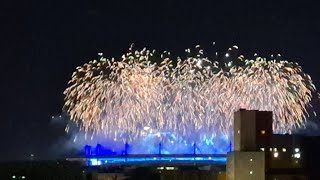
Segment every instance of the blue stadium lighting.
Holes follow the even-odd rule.
[[[143,138],[138,141],[129,143],[125,142],[103,140],[96,144],[89,144],[85,145],[83,154],[85,157],[86,161],[89,166],[95,166],[111,164],[123,164],[156,163],[199,163],[226,164],[226,153],[232,150],[232,142],[225,136],[221,136],[217,138],[210,137],[206,137],[200,142],[187,143],[187,141],[179,139],[173,134],[168,133],[169,141],[164,142],[160,142],[156,139],[149,136]]]
[[[208,163],[221,164],[225,164],[226,162],[226,157],[213,157],[209,156],[201,157],[177,157],[171,156],[173,157],[115,157],[89,158],[88,161],[89,159],[88,165],[91,166],[97,166],[107,164],[130,164],[149,163],[204,163],[202,162]]]
[[[165,143],[167,144],[161,143],[156,144],[147,142],[143,145],[139,144],[135,144],[131,145],[127,143],[113,146],[111,145],[106,147],[100,144],[94,145],[93,146],[89,145],[84,145],[84,155],[87,157],[98,155],[118,155],[139,154],[225,154],[230,151],[232,151],[232,143],[226,143],[220,144],[222,148],[218,149],[208,145],[204,144],[192,143],[194,144],[176,143],[177,144]]]
[[[88,143],[84,148],[84,153],[86,156],[99,155],[113,155],[136,154],[225,154],[230,151],[232,151],[232,143],[226,136],[214,137],[203,137],[202,141],[189,143],[185,140],[179,139],[173,134],[168,133],[169,140],[162,142],[157,138],[148,136],[143,138],[139,139],[139,141],[130,142],[130,144],[126,142],[120,141],[110,141],[103,139],[97,142],[86,142]]]
[[[121,153],[116,152],[110,149],[106,148],[100,144],[93,146],[86,145],[84,148],[84,154],[86,158],[88,166],[96,166],[110,164],[128,164],[151,163],[201,163],[226,164],[226,153],[214,153],[217,152],[226,152],[231,149],[231,143],[226,147],[224,151],[212,151],[208,154],[201,153],[201,145],[200,147],[195,143],[187,146],[189,152],[185,154],[183,153],[176,154],[172,154],[167,148],[166,144],[160,143],[152,148],[158,149],[158,152],[153,154],[133,154],[128,153],[132,147],[130,144],[126,143],[123,146]]]

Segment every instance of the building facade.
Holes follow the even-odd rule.
[[[300,144],[301,139],[299,136],[287,135],[274,135],[272,129],[272,112],[249,110],[241,110],[235,112],[234,121],[234,151],[229,153],[228,152],[227,169],[227,180],[303,180],[307,179],[305,162],[303,160]]]

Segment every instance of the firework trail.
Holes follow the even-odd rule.
[[[131,142],[143,136],[154,135],[161,141],[171,141],[173,137],[175,142],[203,142],[207,143],[222,136],[229,137],[231,132],[233,117],[233,113],[240,108],[255,110],[273,111],[274,124],[273,128],[276,133],[290,133],[294,128],[303,126],[308,115],[307,108],[310,103],[315,88],[309,75],[305,74],[298,64],[282,60],[267,59],[257,56],[253,59],[246,59],[241,55],[234,60],[225,64],[213,61],[204,56],[203,50],[198,47],[195,56],[187,49],[187,57],[172,60],[169,51],[161,54],[145,49],[138,51],[131,49],[118,60],[105,58],[101,56],[100,60],[91,61],[78,68],[73,74],[68,87],[65,91],[65,108],[75,123],[79,126],[82,131],[97,134],[103,134],[107,138],[122,141]],[[170,133],[170,138],[166,135]]]

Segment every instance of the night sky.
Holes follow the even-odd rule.
[[[210,49],[211,42],[216,42],[218,51],[223,52],[233,45],[238,45],[241,52],[247,56],[252,56],[255,52],[267,56],[278,53],[291,61],[297,61],[319,86],[320,74],[319,68],[320,34],[319,5],[316,0],[312,3],[287,1],[277,1],[257,4],[244,1],[234,3],[230,1],[222,1],[218,3],[211,0],[190,2],[185,0],[141,1],[137,2],[120,0],[114,1],[108,0],[64,1],[52,1],[43,0],[30,2],[24,1],[18,3],[13,1],[2,6],[1,16],[3,19],[0,30],[1,42],[1,102],[0,131],[1,149],[0,160],[25,159],[33,152],[37,158],[45,159],[52,156],[52,147],[65,136],[63,125],[52,123],[51,116],[62,114],[63,92],[72,73],[76,67],[94,58],[102,51],[106,57],[119,57],[127,50],[131,43],[135,43],[139,47],[147,46],[151,49],[168,50],[177,54],[185,49],[199,44]]]

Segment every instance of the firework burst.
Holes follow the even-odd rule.
[[[211,60],[203,55],[203,50],[198,48],[196,55],[191,55],[190,50],[185,51],[189,54],[184,58],[179,58],[172,60],[168,52],[158,55],[153,51],[146,50],[135,51],[131,48],[120,60],[102,58],[90,62],[78,68],[73,74],[68,87],[65,91],[65,108],[70,115],[72,120],[79,126],[81,130],[95,134],[103,134],[106,138],[131,142],[143,136],[153,134],[161,141],[168,140],[167,133],[174,134],[175,141],[188,142],[203,142],[208,143],[208,139],[214,139],[223,136],[228,138],[231,132],[233,116],[234,112],[241,108],[256,110],[273,111],[274,124],[273,128],[276,133],[290,133],[294,128],[303,126],[308,115],[307,108],[310,103],[315,88],[309,75],[305,74],[298,64],[282,60],[270,60],[260,57],[253,59],[246,59],[241,55],[234,60],[224,64]]]

